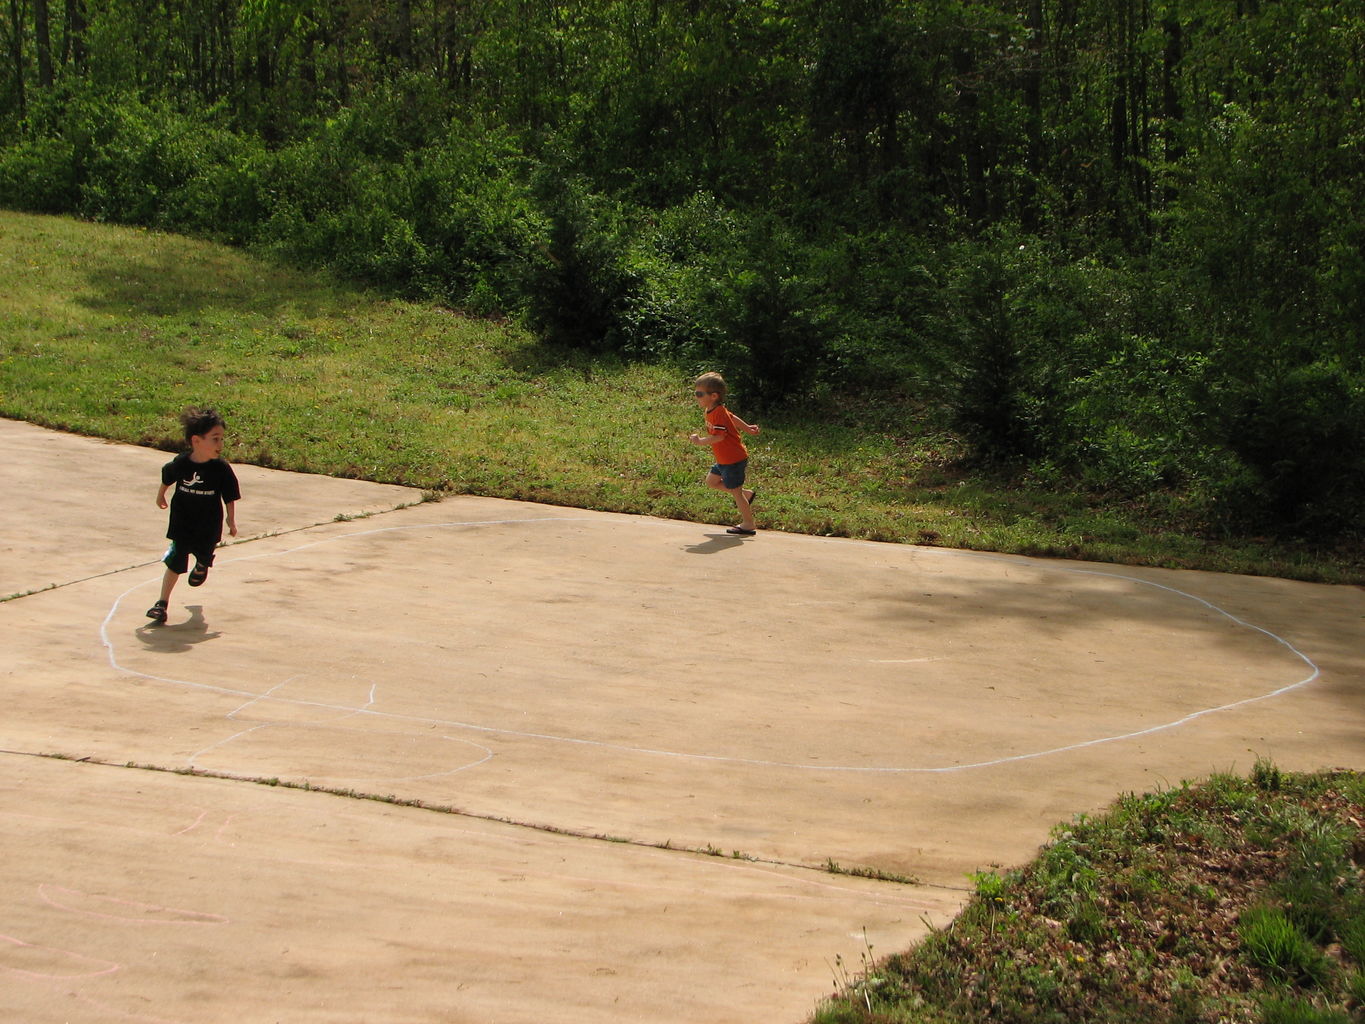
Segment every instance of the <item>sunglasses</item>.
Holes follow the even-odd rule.
[[[703,397],[708,396],[711,392],[700,390],[694,390],[694,396],[699,397]]]

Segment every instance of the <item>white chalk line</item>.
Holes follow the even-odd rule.
[[[339,729],[338,723],[365,713],[376,703],[378,683],[373,683],[370,688],[366,704],[361,707],[344,708],[345,713],[329,721],[306,723],[272,720],[258,723],[215,742],[191,755],[187,760],[187,765],[192,768],[198,767],[197,762],[205,755],[256,732],[276,728]],[[411,782],[453,775],[485,763],[495,756],[491,749],[467,739],[442,735],[441,740],[473,747],[483,753],[482,757],[450,769],[403,777],[382,776],[384,782]],[[231,721],[236,721],[239,714],[256,704],[268,701],[283,703],[296,703],[275,697],[277,691],[301,678],[305,674],[296,674],[238,706],[224,716]],[[348,776],[320,775],[311,777],[322,782],[333,783],[375,781],[378,776]]]
[[[280,684],[263,694],[147,673],[120,664],[108,628],[124,597],[156,580],[135,584],[116,598],[99,629],[111,668],[127,675],[184,688],[246,698],[246,706],[257,701],[273,701],[289,705],[409,723],[471,731],[486,734],[589,747],[645,756],[802,771],[877,774],[944,774],[1002,766],[1132,740],[1181,727],[1199,719],[1283,696],[1318,679],[1322,670],[1293,644],[1271,631],[1248,622],[1205,599],[1169,586],[1125,574],[1020,561],[1011,557],[952,549],[918,548],[914,551],[1003,562],[1039,570],[1100,577],[1144,585],[1197,603],[1238,626],[1262,634],[1301,660],[1311,671],[1304,678],[1262,694],[1192,712],[1176,719],[1142,729],[1031,752],[961,764],[934,766],[883,766],[825,765],[651,748],[557,734],[512,729],[456,720],[406,714],[272,695]],[[278,552],[268,552],[231,559],[229,563],[284,556],[313,547],[385,533],[432,529],[576,522],[601,523],[596,517],[549,516],[494,520],[459,521],[374,528],[313,541]],[[652,520],[657,525],[676,525]],[[875,543],[852,541],[863,546]]]

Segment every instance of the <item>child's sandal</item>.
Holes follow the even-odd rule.
[[[191,571],[188,577],[188,585],[192,587],[197,587],[202,585],[206,580],[208,573],[208,567],[201,564],[196,564],[195,568]]]
[[[163,623],[167,621],[168,613],[168,603],[164,600],[158,600],[146,613],[147,617],[159,623]]]

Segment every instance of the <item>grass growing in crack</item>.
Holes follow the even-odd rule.
[[[824,870],[830,874],[864,878],[901,884],[913,885],[918,884],[919,880],[913,877],[873,867],[858,866],[852,867],[844,867],[830,857],[824,865]]]
[[[1248,779],[1224,775],[1156,793],[1121,797],[1105,814],[1081,817],[1058,828],[1034,862],[1018,870],[973,874],[974,895],[957,919],[906,952],[876,963],[866,973],[876,985],[853,978],[815,1013],[814,1024],[1073,1024],[1340,1024],[1357,1019],[1365,998],[1365,775],[1344,771],[1294,775],[1260,763]]]
[[[405,798],[392,794],[379,794],[348,788],[317,785],[306,779],[297,781],[273,777],[244,776],[187,766],[173,767],[130,761],[119,764],[104,761],[92,755],[78,757],[58,752],[9,751],[5,753],[48,760],[81,763],[146,772],[226,781],[270,788],[322,794],[350,800],[375,802],[391,806],[445,815],[454,815],[530,829],[548,834],[620,845],[636,846],[752,863],[768,864],[803,871],[823,870],[807,864],[764,858],[734,848],[728,853],[711,843],[699,848],[677,845],[670,839],[654,842],[618,835],[573,830],[547,824],[538,824],[490,814],[469,812],[451,805],[437,804],[417,798]],[[865,877],[893,881],[911,881],[896,876],[867,871],[857,873]]]

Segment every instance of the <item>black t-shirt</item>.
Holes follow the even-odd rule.
[[[194,463],[188,454],[181,454],[162,468],[162,484],[175,487],[171,498],[167,538],[184,542],[197,541],[217,545],[222,533],[224,503],[240,500],[239,482],[229,464],[221,459]]]

